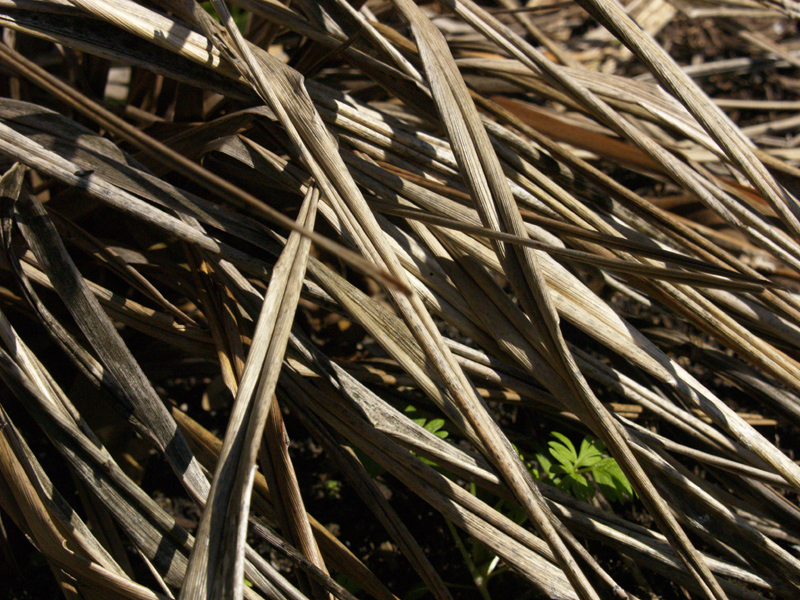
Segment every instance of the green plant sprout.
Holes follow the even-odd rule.
[[[339,480],[331,479],[326,479],[323,483],[323,492],[326,498],[331,499],[341,499],[342,488],[342,484]]]
[[[534,453],[541,471],[537,470],[514,445],[516,452],[536,479],[554,485],[585,502],[594,496],[595,490],[586,476],[591,476],[604,496],[610,501],[625,503],[636,496],[630,483],[614,458],[608,455],[605,445],[599,440],[590,436],[584,437],[578,451],[569,438],[558,432],[550,432],[557,439],[549,441],[549,457],[542,453]],[[490,581],[508,570],[501,562],[499,557],[481,542],[471,538],[471,550],[467,549],[453,524],[445,518],[446,524],[469,570],[473,580],[483,600],[491,600],[488,587]],[[528,519],[520,506],[500,499],[493,508],[521,525]],[[447,437],[438,433],[441,426],[421,419],[419,424],[424,426],[433,424],[434,429],[428,429],[441,437]],[[470,484],[470,492],[477,497],[478,491],[474,484]]]
[[[587,479],[587,475],[591,476],[604,496],[610,501],[623,503],[635,497],[635,493],[630,483],[615,459],[607,454],[606,446],[601,441],[589,436],[582,440],[579,452],[568,437],[558,432],[550,432],[558,441],[552,439],[549,443],[549,453],[555,461],[542,453],[536,453],[535,456],[543,472],[533,474],[543,481],[547,481],[585,502],[594,496],[596,490]]]

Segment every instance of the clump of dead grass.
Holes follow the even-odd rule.
[[[0,459],[3,514],[35,544],[67,597],[352,598],[344,582],[382,600],[416,587],[440,599],[459,595],[384,493],[387,484],[415,496],[445,518],[451,530],[439,543],[461,547],[466,572],[485,599],[491,594],[476,548],[539,596],[583,599],[684,593],[714,599],[788,597],[798,593],[799,467],[776,433],[792,437],[800,423],[800,301],[795,290],[800,264],[797,157],[793,89],[780,85],[800,65],[788,35],[799,10],[788,2],[630,3],[625,9],[614,1],[480,5],[471,0],[283,3],[271,1],[134,1],[0,1],[5,97],[0,101],[1,227],[0,375],[4,382]],[[287,415],[311,437],[422,583],[382,579],[305,510],[309,491],[295,466],[284,419]],[[609,504],[596,472],[591,503],[547,483],[544,425],[585,434],[612,457],[635,492],[635,505]],[[191,534],[144,488],[147,449],[161,457],[201,517]],[[676,23],[707,23],[719,56],[681,65],[655,40]],[[733,99],[708,96],[713,83],[766,71],[779,100],[741,89]],[[202,404],[176,398],[163,386],[204,372]],[[344,354],[321,328],[321,321],[359,333]],[[41,463],[43,444],[69,469],[71,483]],[[288,579],[259,547],[280,555],[295,567]],[[748,46],[742,56],[726,57],[732,39]],[[409,408],[423,401],[427,419]],[[460,542],[471,536],[473,557]]]

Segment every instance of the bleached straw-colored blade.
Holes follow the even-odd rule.
[[[164,597],[132,581],[125,576],[110,570],[67,547],[68,540],[63,535],[39,493],[41,489],[26,455],[20,452],[22,444],[18,432],[9,421],[5,411],[0,408],[0,421],[4,425],[0,437],[0,475],[5,480],[3,487],[10,491],[9,495],[4,494],[4,509],[21,520],[20,525],[30,533],[38,548],[56,564],[60,565],[55,572],[63,593],[68,597],[79,597],[73,582],[76,576],[87,582],[91,582],[105,593],[133,600],[156,600]],[[0,362],[10,358],[0,349]],[[9,374],[4,363],[2,371],[4,378]]]
[[[419,579],[439,598],[460,595],[465,582],[494,597],[508,589],[567,599],[620,596],[622,580],[633,594],[759,600],[797,595],[800,471],[788,449],[800,414],[800,259],[796,119],[792,111],[790,70],[800,65],[783,15],[797,12],[793,3],[725,1],[707,9],[679,2],[682,14],[651,39],[675,9],[635,0],[623,11],[614,0],[581,0],[608,31],[573,3],[440,1],[439,6],[413,2],[265,1],[8,0],[0,3],[1,61],[0,152],[12,167],[2,181],[0,279],[1,502],[4,513],[40,547],[66,596],[308,598],[354,600],[325,570],[381,600],[418,593]],[[580,500],[546,433],[553,430],[594,449],[632,484],[614,495],[587,464],[575,468],[593,502]],[[700,17],[711,44],[691,58],[679,39]],[[405,519],[408,502],[416,513],[453,524],[454,540]],[[189,482],[172,443],[176,423],[194,451]],[[143,490],[172,479],[169,462],[185,482],[158,502]],[[377,519],[329,519],[326,505],[340,489],[347,512]],[[391,561],[403,579],[382,582],[368,569]],[[317,517],[341,525],[341,541],[305,511],[311,492]],[[258,547],[291,564],[301,593]],[[320,444],[333,461],[299,471]],[[377,482],[359,464],[366,466],[387,471]],[[201,517],[195,543],[191,501]],[[51,472],[64,466],[76,482]],[[768,82],[741,91],[738,82]],[[641,525],[649,517],[663,534]],[[651,22],[647,10],[665,7]]]
[[[307,517],[314,531],[317,541],[327,558],[339,571],[358,583],[373,596],[381,600],[394,600],[395,598],[374,574],[334,536],[309,514]],[[180,411],[174,409],[173,414],[184,432],[194,444],[199,460],[208,468],[213,469],[222,447],[222,442],[198,423]],[[273,519],[272,509],[265,506],[271,498],[264,476],[257,472],[254,479],[254,496],[251,504],[263,517]],[[288,545],[270,532],[264,531],[269,537],[269,543],[281,543],[280,549],[285,550],[302,565],[314,566],[296,550],[292,551]],[[263,530],[263,527],[256,527],[256,530]]]
[[[559,329],[557,313],[553,307],[533,251],[525,249],[513,256],[506,255],[499,246],[497,251],[523,307],[539,329],[549,353],[548,360],[562,375],[575,396],[581,411],[612,450],[647,502],[659,522],[676,541],[691,570],[696,573],[710,597],[725,598],[724,593],[640,466],[605,408],[597,401],[574,362]],[[460,158],[475,201],[485,223],[492,229],[507,228],[516,234],[525,235],[522,220],[517,210],[479,120],[473,104],[460,77],[448,64],[440,62],[442,49],[425,46],[438,42],[440,34],[407,3],[401,3],[404,12],[412,23],[434,91],[434,97],[439,103],[439,112],[447,126],[456,156]],[[593,597],[594,591],[579,571],[570,565],[572,560],[566,548],[558,545],[560,540],[542,531],[557,553],[570,579],[582,597]],[[475,170],[480,164],[491,188],[491,196],[487,196],[486,181],[478,171],[468,171],[470,163]],[[467,139],[478,146],[477,155],[461,154],[468,152]],[[460,124],[452,112],[456,107],[464,120]],[[460,97],[447,96],[456,90],[460,91]],[[469,128],[458,133],[456,127]],[[502,222],[496,215],[500,209]],[[542,519],[533,521],[542,526]],[[442,86],[437,94],[437,84]]]
[[[73,88],[67,86],[3,44],[0,44],[0,54],[7,63],[33,77],[37,82],[61,96],[77,109],[86,111],[92,118],[123,135],[127,135],[135,143],[171,166],[196,178],[208,188],[228,198],[234,198],[233,203],[248,205],[260,213],[292,229],[299,228],[295,223],[257,199],[184,157],[120,119]],[[354,265],[366,270],[369,274],[391,285],[398,284],[391,277],[387,278],[385,273],[375,270],[360,257],[344,248],[308,230],[300,230],[303,234],[312,239],[321,246],[341,255],[344,260],[352,261]]]
[[[311,241],[294,232],[290,237],[273,273],[236,396],[233,413],[229,424],[198,534],[200,540],[191,556],[180,598],[204,598],[210,591],[214,596],[241,597],[243,593],[244,550],[255,463],[265,424],[270,409],[305,271]],[[299,218],[304,227],[313,228],[319,196],[317,189],[310,187]]]
[[[725,115],[673,61],[669,55],[655,42],[650,35],[635,24],[616,0],[586,0],[580,3],[633,51],[636,55],[650,70],[664,87],[680,101],[724,150],[731,161],[738,167],[781,217],[785,225],[796,237],[800,237],[800,210],[795,199],[790,198],[752,151],[752,146]]]
[[[18,194],[16,208],[21,217],[21,225],[25,236],[75,320],[116,382],[116,387],[124,393],[131,410],[138,420],[146,425],[149,436],[167,456],[175,472],[186,488],[195,498],[203,499],[208,491],[208,483],[171,417],[159,399],[146,377],[84,281],[70,257],[43,207],[25,191]]]

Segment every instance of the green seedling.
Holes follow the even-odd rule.
[[[559,488],[570,493],[578,499],[586,501],[593,497],[595,492],[594,488],[587,479],[587,475],[591,476],[604,496],[610,501],[624,503],[635,496],[632,486],[614,458],[607,455],[607,451],[602,441],[589,437],[583,439],[578,451],[569,438],[558,432],[551,432],[556,439],[549,442],[549,457],[542,453],[536,453],[536,458],[543,472],[534,474],[544,481],[549,481]]]

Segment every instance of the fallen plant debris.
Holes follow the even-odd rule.
[[[239,599],[555,598],[563,600],[621,598],[779,599],[800,596],[800,466],[795,455],[800,423],[800,177],[797,127],[798,3],[761,0],[519,2],[339,0],[211,0],[0,0],[0,169],[0,553],[8,597]]]

